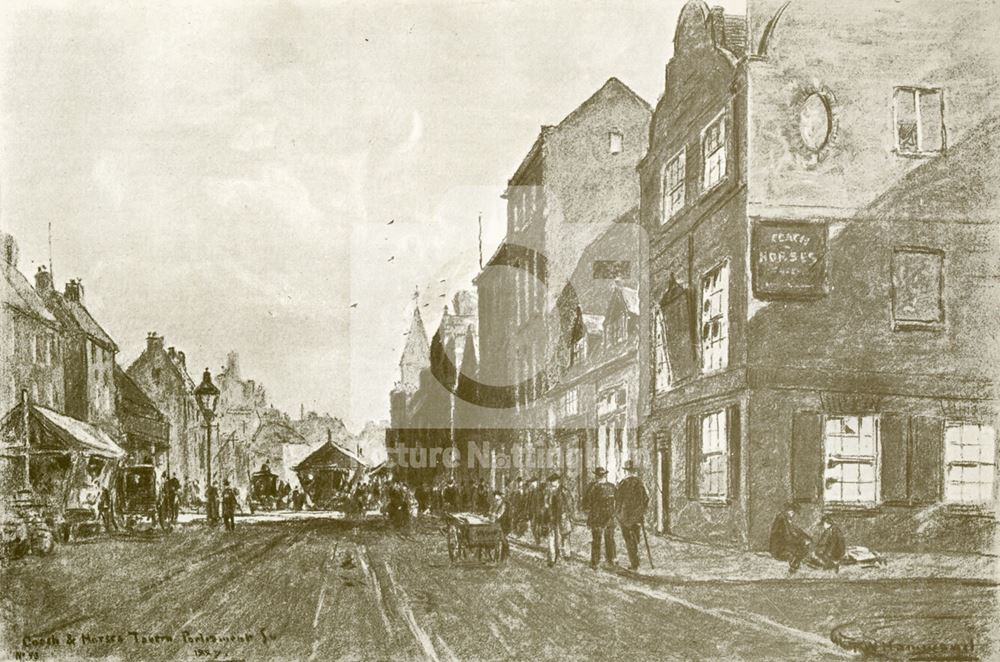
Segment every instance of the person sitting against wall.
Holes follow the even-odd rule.
[[[840,566],[846,555],[846,543],[845,538],[841,530],[834,522],[830,514],[822,516],[820,522],[821,532],[813,547],[812,551],[807,562],[810,566],[839,572]]]
[[[788,503],[781,513],[777,515],[772,524],[769,540],[769,551],[774,558],[789,562],[789,574],[794,574],[799,568],[802,562],[809,557],[811,538],[795,521],[799,506],[793,503]]]

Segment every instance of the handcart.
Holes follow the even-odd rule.
[[[445,514],[448,551],[450,561],[454,562],[467,559],[470,551],[475,550],[476,559],[480,561],[484,560],[498,563],[502,560],[503,538],[503,532],[499,524],[472,513],[462,512]]]

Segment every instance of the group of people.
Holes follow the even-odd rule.
[[[797,524],[798,506],[794,503],[788,503],[773,521],[769,538],[769,551],[774,558],[789,562],[789,574],[797,572],[803,562],[812,567],[838,571],[847,554],[845,536],[829,514],[823,515],[819,525],[819,533],[815,540]]]

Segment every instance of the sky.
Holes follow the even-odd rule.
[[[14,235],[21,249],[20,269],[29,276],[50,257],[56,282],[82,278],[88,308],[118,343],[123,367],[138,357],[151,330],[185,353],[192,376],[221,367],[228,351],[239,351],[242,373],[263,383],[273,404],[296,416],[300,407],[339,416],[354,430],[369,420],[385,419],[415,292],[430,334],[454,292],[470,287],[479,261],[477,218],[482,213],[485,258],[493,252],[505,232],[503,188],[545,124],[556,124],[614,75],[654,105],[662,86],[681,0],[620,2],[422,1],[119,3],[6,1],[0,12],[0,228]],[[730,11],[742,11],[742,1],[718,2]]]

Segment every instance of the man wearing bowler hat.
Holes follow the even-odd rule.
[[[591,531],[592,538],[591,551],[591,567],[596,570],[600,560],[602,539],[604,544],[606,562],[610,566],[614,566],[616,562],[616,553],[614,537],[615,491],[614,485],[607,480],[607,473],[606,469],[599,467],[594,469],[595,480],[589,485],[585,493],[582,506],[587,515],[587,524]]]
[[[634,463],[630,459],[623,468],[628,475],[618,484],[615,503],[616,515],[620,525],[629,559],[629,569],[634,572],[639,569],[639,546],[641,530],[649,500],[649,496],[641,479],[636,475],[637,469]]]

